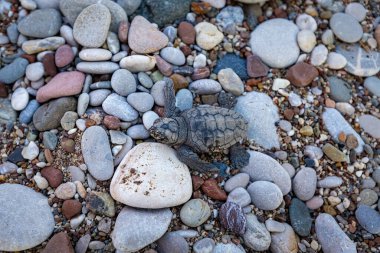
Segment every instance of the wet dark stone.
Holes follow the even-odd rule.
[[[7,159],[9,161],[15,164],[19,162],[24,161],[24,159],[21,153],[23,148],[19,147],[18,147],[14,149],[10,154]]]
[[[312,221],[309,210],[305,204],[300,200],[296,198],[293,198],[291,204],[289,208],[289,213],[291,224],[294,230],[298,235],[303,236],[307,236],[310,234],[312,223]]]

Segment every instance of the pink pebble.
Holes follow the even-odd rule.
[[[71,63],[73,60],[75,56],[73,52],[71,47],[68,45],[61,45],[57,50],[55,54],[55,62],[56,66],[60,68],[65,66]]]
[[[308,208],[314,210],[319,208],[323,205],[324,201],[323,203],[323,198],[320,196],[314,196],[314,197],[307,201],[306,204]]]

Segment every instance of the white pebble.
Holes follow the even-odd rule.
[[[38,172],[33,178],[38,188],[42,190],[47,188],[49,185],[47,180],[43,177],[42,177],[40,173]]]

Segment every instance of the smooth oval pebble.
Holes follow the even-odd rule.
[[[74,183],[70,182],[66,182],[58,186],[55,191],[55,195],[57,198],[65,200],[70,199],[75,196],[76,191],[76,187]]]
[[[127,98],[127,102],[135,109],[140,112],[145,112],[151,110],[154,104],[154,100],[152,96],[149,93],[145,92],[138,92],[130,94]]]
[[[274,210],[279,207],[283,199],[282,193],[279,187],[276,185],[270,182],[264,181],[256,181],[251,184],[247,189],[251,197],[252,203],[258,208],[264,210]]]
[[[106,131],[102,128],[98,126],[93,126],[86,129],[82,137],[81,143],[81,147],[84,159],[85,162],[89,171],[94,178],[98,180],[107,180],[111,178],[113,174],[114,170],[113,163],[113,159],[110,146],[108,137]]]
[[[318,187],[323,188],[332,188],[339,187],[343,182],[343,181],[340,177],[334,176],[328,176],[322,179],[317,182]]]
[[[184,111],[192,108],[193,106],[193,96],[190,90],[186,89],[180,89],[176,94],[176,102],[175,104],[177,108],[181,111]]]
[[[154,57],[151,57],[143,55],[131,55],[133,56],[128,56],[121,59],[120,63],[120,67],[128,70],[135,73],[136,72],[144,72],[152,70],[155,66],[156,65],[156,61]]]
[[[136,91],[137,84],[135,78],[131,72],[125,69],[117,69],[113,74],[111,80],[111,85],[113,90],[117,93],[122,96],[127,96],[132,93]]]
[[[204,201],[200,199],[193,199],[184,204],[185,205],[181,208],[180,215],[181,221],[186,225],[190,227],[197,227],[201,225],[210,217],[211,213],[210,207],[208,206],[207,202]]]
[[[315,66],[319,66],[323,64],[327,60],[328,54],[328,50],[325,45],[322,44],[317,46],[313,49],[310,60],[311,64]]]
[[[0,210],[2,222],[0,222],[0,251],[21,251],[33,248],[48,239],[53,232],[55,223],[53,214],[47,198],[43,195],[25,186],[17,184],[9,184],[5,183],[0,185]],[[17,235],[17,240],[15,240],[15,235]]]
[[[24,88],[23,87],[19,87],[12,93],[11,102],[12,108],[17,111],[20,111],[26,108],[28,104],[29,100],[29,95],[28,91]]]
[[[150,137],[150,135],[149,131],[145,128],[143,124],[138,124],[133,126],[132,126],[128,128],[127,132],[128,136],[129,136],[133,139],[146,139]]]
[[[160,55],[163,59],[172,64],[179,66],[184,65],[186,61],[185,56],[181,50],[177,48],[171,47],[167,47],[165,48],[164,48],[160,51]]]
[[[94,90],[89,93],[89,104],[92,106],[98,106],[102,105],[102,104],[111,93],[111,91],[107,89],[96,89],[98,90]]]
[[[124,121],[132,121],[138,118],[139,114],[138,113],[132,106],[127,103],[126,98],[125,98],[114,93],[112,93],[106,98],[102,104],[102,107],[105,112],[111,115],[115,116]]]
[[[73,35],[76,41],[81,45],[85,47],[92,47],[94,48],[101,47],[106,40],[108,32],[111,22],[111,15],[109,9],[105,6],[99,3],[91,5],[83,9],[76,19],[73,28]]]
[[[375,235],[380,233],[380,213],[369,206],[365,205],[359,205],[359,206],[355,212],[355,215],[360,225],[366,230],[370,233],[371,233]]]
[[[91,48],[87,49],[82,49],[79,53],[79,58],[84,61],[106,61],[112,58],[112,54],[109,50],[98,48]]]
[[[237,187],[239,188],[236,188],[228,194],[227,201],[233,202],[237,204],[242,207],[248,206],[251,202],[251,198],[249,194],[246,189],[242,187]]]
[[[271,242],[271,237],[269,232],[264,224],[258,221],[257,217],[253,214],[248,214],[246,215],[247,223],[247,227],[246,231],[243,236],[245,245],[246,245],[250,248],[256,251],[263,251],[267,250],[270,246]]]
[[[27,78],[31,81],[36,81],[42,78],[44,74],[44,68],[42,63],[40,62],[34,62],[36,63],[32,63],[27,66],[26,71],[25,73]]]
[[[239,187],[243,187],[244,188],[248,185],[250,177],[249,178],[249,174],[245,173],[241,173],[234,175],[234,176],[227,180],[224,186],[224,190],[227,192],[230,192]]]
[[[197,80],[191,83],[190,82],[189,89],[190,90],[200,95],[205,95],[214,94],[220,92],[222,89],[221,85],[217,81],[210,79],[200,79],[202,80]]]
[[[204,238],[194,243],[193,248],[194,253],[209,253],[213,252],[213,250],[215,246],[215,242],[210,238]]]
[[[92,74],[109,74],[114,72],[119,69],[119,65],[116,63],[112,62],[108,62],[104,61],[105,62],[81,62],[76,65],[77,70],[81,71],[85,73]]]
[[[301,30],[297,35],[297,41],[299,46],[301,50],[307,53],[310,53],[314,48],[317,42],[316,39],[316,37],[313,31],[309,30]]]
[[[305,167],[300,170],[297,173],[293,180],[293,190],[296,196],[300,199],[304,201],[311,199],[314,195],[316,189],[317,183],[317,176],[315,170],[311,168]]]
[[[359,41],[362,37],[363,33],[363,29],[361,25],[359,23],[353,16],[343,13],[335,13],[331,18],[329,22],[331,28],[335,35],[341,40],[348,43],[353,43]]]
[[[139,72],[138,75],[138,79],[141,85],[142,85],[146,88],[151,88],[153,86],[153,82],[151,78],[150,79],[149,75],[143,72]]]

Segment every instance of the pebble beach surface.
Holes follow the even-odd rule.
[[[364,1],[294,0],[286,1],[248,0],[20,0],[0,0],[0,252],[55,253],[115,252],[168,253],[229,253],[257,252],[280,253],[361,253],[380,252],[380,0]],[[155,120],[164,116],[164,77],[174,82],[176,108],[181,112],[203,104],[218,106],[218,95],[228,92],[237,97],[233,109],[242,115],[248,123],[247,138],[242,143],[250,155],[249,164],[240,170],[232,168],[227,152],[202,154],[201,158],[217,167],[219,172],[201,173],[190,169],[179,159],[175,148],[156,142],[148,132]]]

